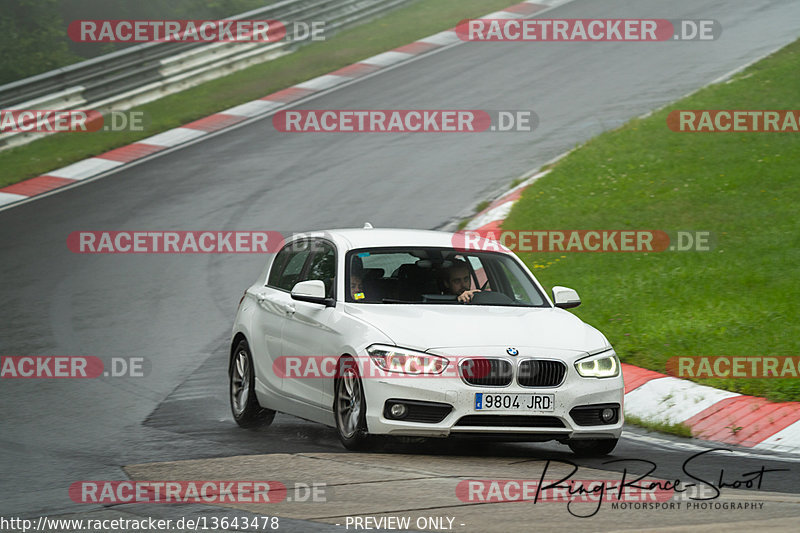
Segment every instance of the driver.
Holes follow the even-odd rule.
[[[449,294],[457,296],[458,301],[462,303],[466,303],[471,301],[475,293],[481,292],[479,288],[470,290],[471,284],[471,278],[469,266],[464,260],[458,259],[454,259],[451,266],[444,271],[443,284],[445,288],[445,294]]]

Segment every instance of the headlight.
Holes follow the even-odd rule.
[[[592,377],[603,378],[614,377],[619,376],[620,364],[615,352],[611,351],[585,358],[576,362],[575,367],[579,375],[586,377]]]
[[[373,362],[381,369],[385,371],[419,375],[420,374],[439,374],[447,368],[449,362],[446,358],[438,356],[396,347],[380,345],[373,345],[366,349]]]

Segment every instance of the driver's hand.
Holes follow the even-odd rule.
[[[478,289],[473,289],[475,290],[466,290],[459,295],[457,300],[461,303],[466,303],[471,301],[473,297],[474,294],[478,292],[482,292]]]

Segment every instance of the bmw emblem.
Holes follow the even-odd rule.
[[[507,353],[512,356],[516,356],[520,353],[519,352],[516,348],[510,348],[512,347],[506,349]]]

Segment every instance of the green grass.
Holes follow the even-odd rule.
[[[680,436],[680,437],[691,438],[693,437],[690,427],[682,423],[672,424],[661,422],[652,422],[630,415],[625,415],[625,422],[653,431]]]
[[[647,229],[712,231],[716,237],[716,247],[710,252],[616,253],[556,253],[520,254],[546,287],[561,284],[577,289],[585,303],[574,313],[606,334],[624,362],[663,372],[668,357],[683,355],[800,355],[800,171],[800,136],[796,133],[677,133],[666,128],[666,115],[673,109],[800,109],[800,40],[741,72],[731,82],[710,86],[644,119],[636,119],[618,129],[598,136],[557,163],[553,171],[528,188],[505,222],[504,229]],[[776,400],[800,400],[800,379],[705,379],[699,383]]]
[[[489,206],[491,202],[485,200],[478,203],[475,209],[477,213],[481,212]]]
[[[424,0],[392,12],[378,19],[337,34],[327,41],[308,45],[289,55],[238,72],[133,109],[145,113],[147,126],[143,132],[68,133],[51,136],[20,147],[0,152],[0,187],[11,184],[136,141],[244,102],[259,98],[276,91],[317,76],[454,26],[462,19],[478,17],[508,6],[510,0]]]

